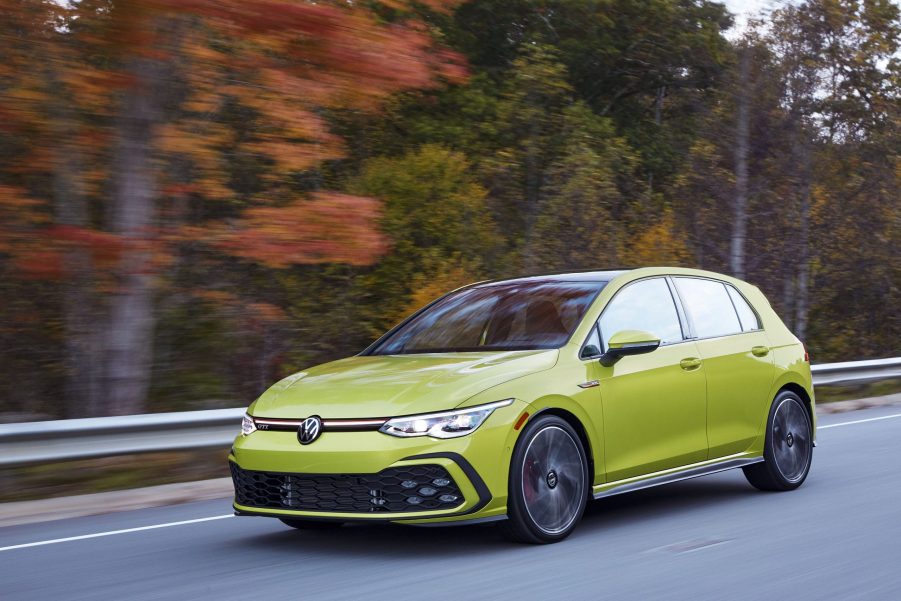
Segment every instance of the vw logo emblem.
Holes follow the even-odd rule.
[[[304,420],[298,429],[297,439],[301,444],[306,445],[315,441],[320,435],[322,428],[322,424],[321,419],[317,416],[311,416]]]

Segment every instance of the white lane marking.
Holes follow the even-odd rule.
[[[87,539],[142,531],[163,528],[224,519],[234,517],[234,514],[227,514],[195,519],[124,529],[90,534],[21,544],[8,546],[4,547],[0,547],[0,552],[4,551],[52,544]]]
[[[651,552],[663,551],[675,554],[680,554],[691,553],[717,546],[729,543],[732,539],[702,539],[691,539],[654,548],[648,551]]]
[[[901,413],[871,418],[850,421],[833,424],[821,425],[823,426],[818,425],[817,430],[856,424],[877,421],[901,417]]]

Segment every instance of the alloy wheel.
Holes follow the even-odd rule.
[[[771,438],[773,447],[773,455],[776,467],[784,478],[790,482],[796,482],[802,478],[806,472],[810,454],[810,423],[806,411],[798,402],[791,398],[785,398],[777,407],[773,417]]]
[[[552,425],[538,431],[528,443],[522,466],[522,490],[525,507],[534,524],[546,534],[557,534],[568,529],[579,515],[585,495],[584,466],[579,444],[570,433],[558,426]]]

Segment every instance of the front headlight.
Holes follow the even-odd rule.
[[[249,414],[245,413],[242,422],[242,434],[245,436],[249,435],[257,430],[255,423],[253,419]]]
[[[508,406],[513,403],[513,398],[487,404],[448,412],[394,418],[387,421],[378,431],[394,436],[405,437],[428,436],[441,439],[459,437],[469,434],[477,429],[491,414],[497,408]]]

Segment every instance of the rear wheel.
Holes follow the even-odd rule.
[[[516,444],[511,462],[508,502],[508,520],[503,524],[507,535],[515,541],[535,544],[557,542],[569,535],[581,518],[586,505],[589,485],[588,464],[585,451],[575,430],[564,419],[550,415],[541,417],[528,425]]]
[[[344,522],[336,521],[323,521],[288,518],[279,518],[280,521],[292,528],[310,530],[331,530],[342,526]]]
[[[756,488],[767,491],[784,491],[796,489],[803,483],[809,473],[812,457],[812,429],[809,414],[802,400],[794,392],[784,391],[777,396],[772,405],[768,419],[763,462],[743,468],[746,478]]]

